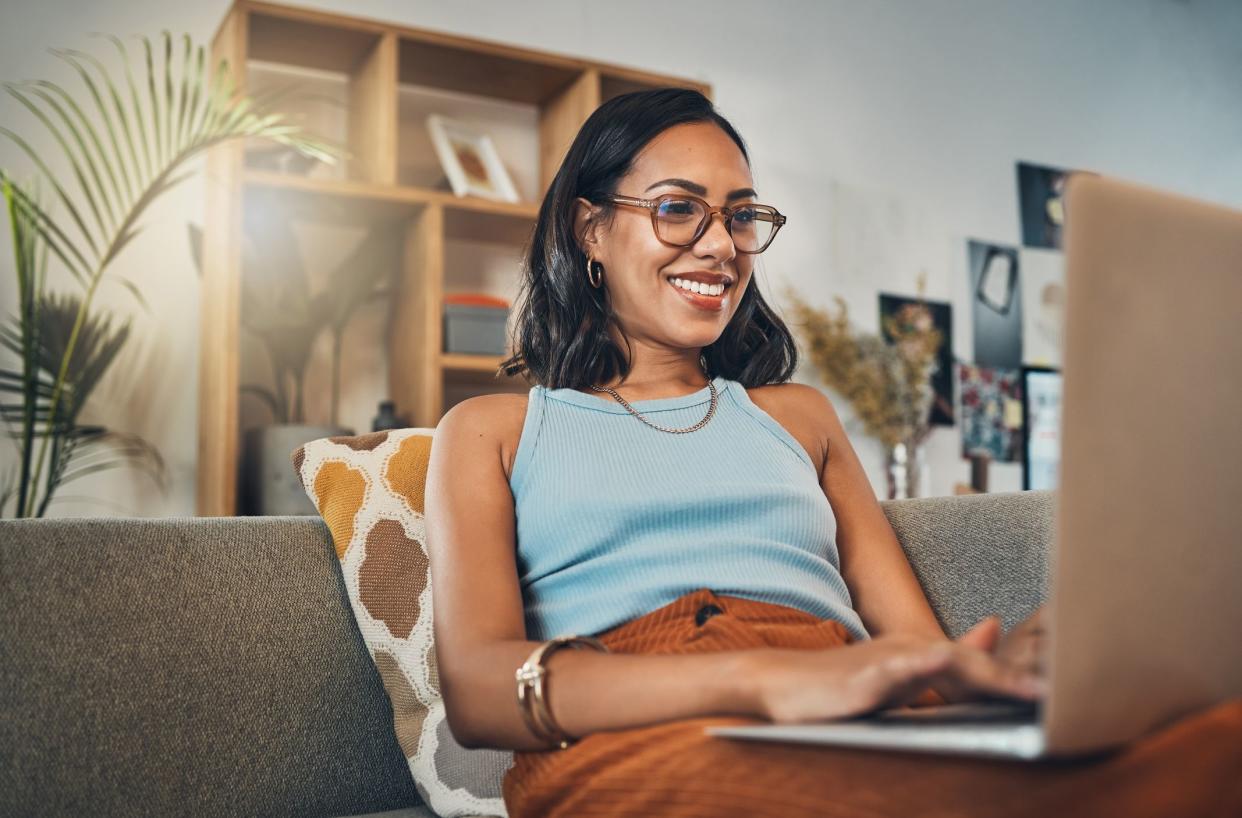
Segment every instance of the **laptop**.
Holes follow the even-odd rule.
[[[1242,212],[1092,174],[1074,173],[1065,191],[1066,304],[1057,504],[1045,615],[1048,693],[1041,702],[978,702],[927,708],[897,708],[834,722],[709,727],[708,733],[731,738],[1027,759],[1078,756],[1106,752],[1201,709],[1242,694],[1242,338]]]

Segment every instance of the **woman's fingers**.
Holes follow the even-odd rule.
[[[1043,622],[1043,606],[1002,638],[995,651],[996,658],[1004,663],[1028,672],[1042,674],[1044,669],[1045,657],[1045,630]]]
[[[956,673],[960,682],[982,693],[1026,699],[1040,698],[1043,694],[1045,687],[1042,677],[1027,667],[1001,661],[989,654],[963,646],[954,656],[955,661],[948,673]]]
[[[933,682],[943,677],[946,671],[953,664],[952,645],[946,644],[933,644],[919,650],[894,657],[886,666],[889,677],[885,686],[886,693],[880,703],[881,707],[892,707],[904,705],[914,700]]]
[[[1022,672],[1041,676],[1045,674],[1046,666],[1046,655],[1041,642],[1036,640],[1029,640],[1017,646],[1005,654],[997,657],[999,661]]]
[[[978,622],[956,640],[957,642],[975,647],[981,650],[990,651],[996,647],[1001,631],[1001,623],[999,617],[993,615],[984,618]]]
[[[860,684],[875,695],[872,706],[898,706],[914,699],[929,685],[934,685],[949,701],[967,701],[990,697],[1015,698],[1029,701],[1044,696],[1044,685],[1038,675],[1023,667],[999,661],[989,652],[958,641],[891,643],[882,647],[887,652],[859,677]]]
[[[1041,678],[1020,666],[999,661],[991,652],[960,642],[900,634],[881,636],[865,642],[825,651],[776,651],[765,665],[760,683],[759,708],[764,717],[781,723],[845,717],[911,703],[932,685],[950,701],[968,701],[989,698],[1038,699],[1045,695]]]

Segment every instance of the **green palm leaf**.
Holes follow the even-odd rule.
[[[21,408],[23,463],[17,489],[6,482],[0,489],[0,513],[7,499],[16,496],[21,517],[36,510],[33,488],[39,484],[50,445],[53,449],[47,477],[48,491],[37,507],[42,514],[56,485],[71,475],[89,473],[65,471],[70,458],[84,443],[71,433],[78,413],[128,336],[129,324],[114,329],[109,322],[88,318],[95,291],[117,257],[140,232],[139,219],[159,196],[191,175],[182,166],[208,148],[239,137],[261,137],[330,164],[347,154],[342,147],[309,136],[286,121],[274,106],[278,92],[249,96],[239,92],[226,60],[207,71],[205,51],[183,35],[179,61],[171,33],[164,30],[158,48],[148,37],[141,37],[142,80],[138,79],[124,43],[116,36],[96,34],[113,44],[125,77],[119,85],[106,65],[88,53],[65,49],[51,52],[74,68],[89,101],[84,105],[60,85],[46,81],[3,84],[4,89],[35,117],[62,152],[67,182],[53,173],[44,157],[11,128],[0,125],[0,132],[30,159],[50,188],[52,201],[65,212],[58,217],[0,168],[0,179],[15,240],[21,305],[16,332],[3,336],[21,351],[23,399]],[[35,285],[38,257],[57,259],[84,287],[84,296],[76,301],[42,297]],[[110,275],[148,309],[139,287],[129,279]],[[29,468],[30,447],[36,436],[42,438],[37,462]],[[53,375],[51,395],[45,394],[40,369]],[[14,383],[9,372],[0,381],[0,390],[8,392]],[[35,435],[34,428],[40,417],[50,434]],[[116,451],[138,453],[132,440]],[[5,420],[11,420],[17,404],[6,404]]]

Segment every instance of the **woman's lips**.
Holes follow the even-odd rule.
[[[724,291],[718,296],[704,295],[687,290],[676,285],[669,280],[669,286],[693,306],[704,311],[721,311],[731,287],[726,287]]]

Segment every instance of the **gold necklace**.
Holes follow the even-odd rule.
[[[711,397],[709,408],[705,417],[693,426],[682,429],[670,429],[651,423],[638,412],[614,390],[608,387],[599,387],[592,385],[591,388],[596,391],[609,393],[632,414],[646,424],[660,431],[671,433],[686,433],[695,431],[707,424],[713,415],[717,405],[717,392],[713,380],[709,379],[708,386]]]

